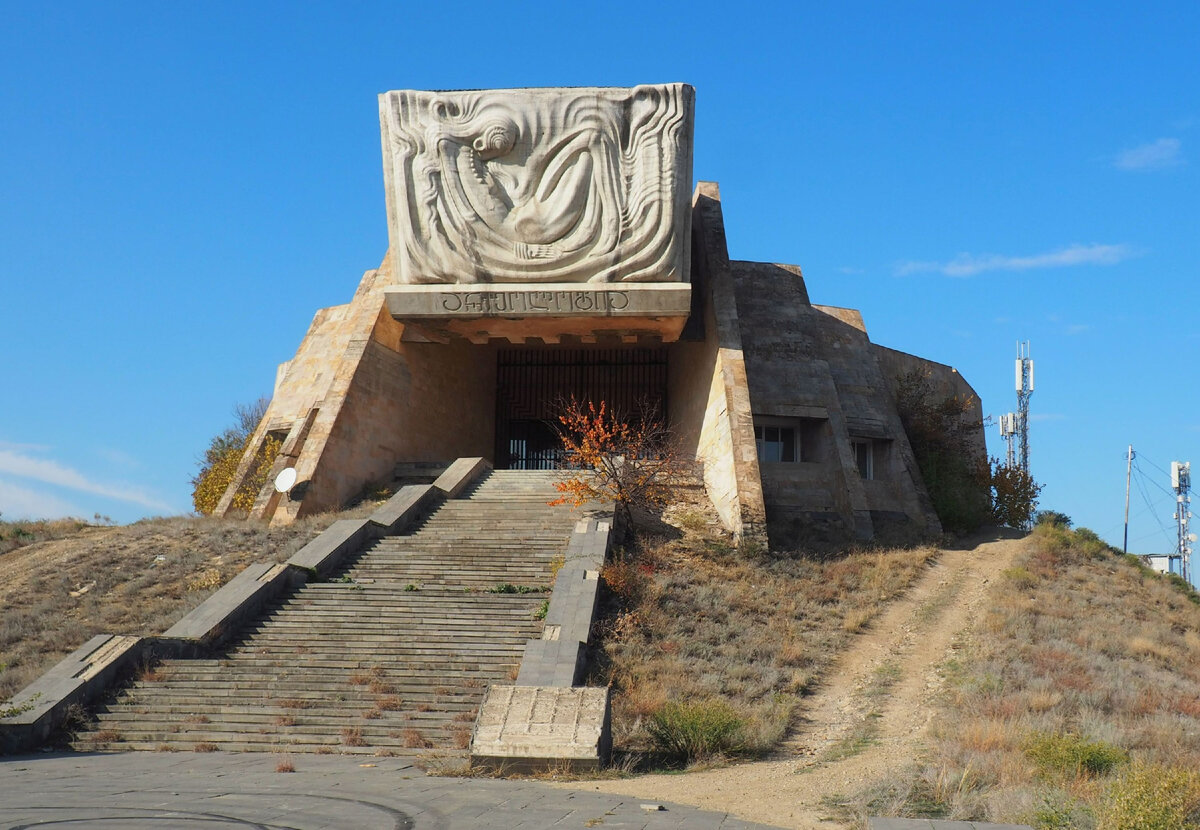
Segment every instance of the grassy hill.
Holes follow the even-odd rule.
[[[76,520],[0,522],[0,701],[7,699],[97,633],[148,635],[161,633],[247,565],[257,561],[283,561],[339,516],[323,515],[300,521],[287,528],[271,528],[247,520],[187,517],[144,520],[128,526],[95,526]]]
[[[1089,531],[1043,525],[1036,528],[1027,551],[991,590],[990,605],[961,650],[962,656],[943,665],[948,690],[929,705],[938,707],[928,756],[894,781],[858,794],[857,814],[885,814],[1030,823],[1039,828],[1200,828],[1200,598],[1181,579],[1153,574],[1135,557],[1124,557]]]

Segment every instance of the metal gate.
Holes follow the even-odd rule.
[[[556,427],[558,413],[572,397],[582,402],[605,403],[609,411],[627,419],[645,414],[663,420],[666,411],[667,359],[665,348],[633,348],[629,349],[508,349],[499,351],[497,368],[496,467],[512,469],[554,469],[559,466],[561,451]]]

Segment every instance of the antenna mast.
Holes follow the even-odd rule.
[[[1176,509],[1175,516],[1178,533],[1177,552],[1181,559],[1181,576],[1191,585],[1190,562],[1191,546],[1196,537],[1189,532],[1190,508],[1190,462],[1176,462],[1171,463],[1171,478],[1172,488],[1176,494]]]
[[[1029,341],[1017,344],[1016,374],[1017,410],[1015,417],[1015,427],[1017,434],[1017,464],[1027,475],[1029,472],[1029,401],[1034,389],[1034,365],[1030,355],[1030,346]],[[1012,454],[1010,439],[1010,459]]]

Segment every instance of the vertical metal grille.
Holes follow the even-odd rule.
[[[559,444],[554,426],[560,406],[572,397],[584,402],[605,403],[609,410],[621,417],[637,417],[643,413],[662,419],[666,412],[667,357],[665,349],[509,349],[499,351],[497,371],[496,465],[513,469],[555,469],[559,461]]]

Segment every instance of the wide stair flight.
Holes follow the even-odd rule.
[[[150,669],[97,713],[95,721],[73,741],[78,749],[313,752],[419,755],[436,749],[441,756],[465,756],[474,719],[487,685],[513,681],[527,640],[540,637],[547,591],[579,514],[568,507],[547,505],[556,495],[553,472],[493,471],[466,497],[447,501],[413,532],[376,541],[329,581],[305,585],[251,626],[218,659],[168,660]]]

